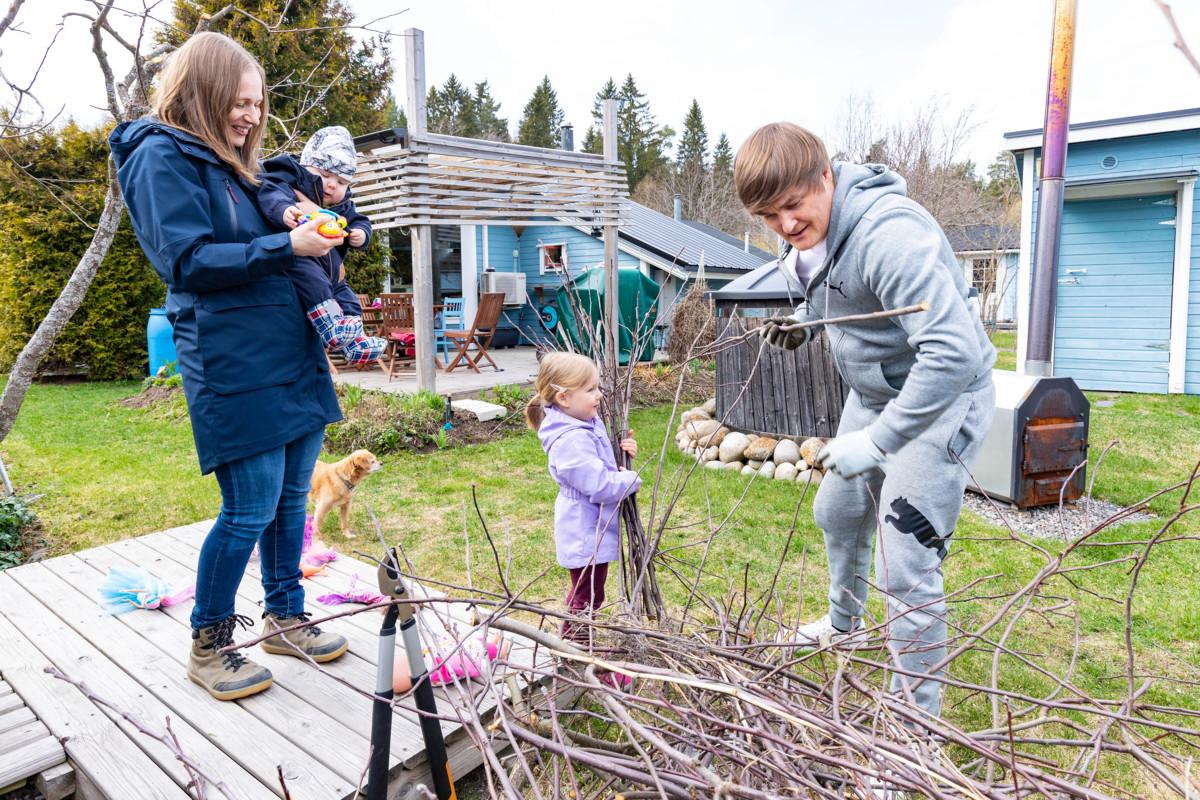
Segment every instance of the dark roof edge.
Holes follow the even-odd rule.
[[[1191,116],[1200,115],[1200,108],[1190,108],[1164,112],[1160,112],[1076,123],[1069,124],[1069,131],[1092,129],[1121,124],[1128,124]],[[1045,128],[1038,128],[1007,132],[1003,134],[1004,139],[1018,138],[1042,133]]]

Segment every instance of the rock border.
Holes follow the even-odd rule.
[[[797,437],[776,438],[737,431],[721,424],[715,417],[717,400],[710,398],[706,403],[686,410],[681,414],[675,437],[677,448],[682,452],[693,455],[706,469],[735,471],[744,476],[794,483],[804,485],[821,483],[824,471],[815,466],[816,455],[828,440],[820,437],[801,438]]]

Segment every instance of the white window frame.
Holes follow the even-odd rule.
[[[551,242],[539,244],[539,274],[544,275],[548,274],[569,273],[569,262],[568,251],[566,242]],[[550,248],[560,248],[561,256],[561,269],[547,267],[547,250]]]

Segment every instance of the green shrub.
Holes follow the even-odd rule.
[[[93,236],[88,224],[97,221],[107,188],[108,126],[89,130],[71,124],[5,144],[10,156],[0,163],[0,223],[6,233],[0,239],[0,372],[9,368],[61,291]],[[62,332],[41,367],[42,371],[82,369],[90,379],[138,378],[145,374],[147,359],[145,330],[149,309],[162,304],[166,288],[145,258],[125,216],[80,308]],[[22,171],[14,162],[29,165]]]
[[[0,569],[5,569],[20,564],[24,559],[23,542],[23,533],[34,523],[36,516],[25,500],[16,495],[0,499]]]
[[[419,450],[445,446],[446,438],[439,439],[445,404],[444,398],[428,391],[398,395],[373,392],[358,392],[357,398],[351,404],[346,402],[351,393],[343,390],[343,409],[346,419],[326,428],[327,448],[336,452],[347,452],[362,448],[369,449],[377,455],[404,450]]]
[[[487,399],[494,403],[505,407],[510,413],[524,409],[533,393],[532,388],[519,386],[514,384],[505,384],[492,387],[487,394]]]

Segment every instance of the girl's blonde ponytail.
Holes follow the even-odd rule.
[[[540,395],[534,394],[530,399],[525,409],[524,414],[527,425],[530,429],[537,431],[545,417],[545,405]]]

